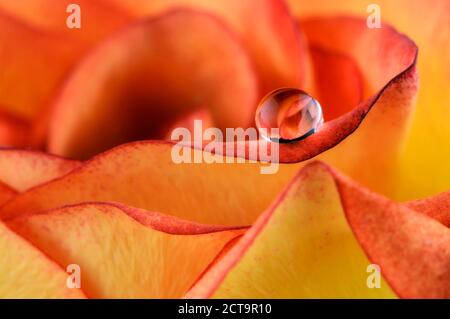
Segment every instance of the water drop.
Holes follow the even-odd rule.
[[[323,123],[322,109],[318,101],[303,91],[295,88],[282,88],[271,92],[262,99],[256,111],[255,118],[256,126],[263,138],[272,141],[282,143],[287,143],[301,140],[316,132]],[[273,133],[273,128],[277,128],[277,133]]]

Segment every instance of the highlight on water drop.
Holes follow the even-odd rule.
[[[288,143],[301,140],[315,133],[323,123],[323,116],[321,107],[318,101],[304,91],[294,88],[280,88],[266,95],[261,101],[256,111],[255,118],[255,122],[261,136],[266,139],[274,142],[283,143]],[[278,130],[272,130],[272,128],[278,128]],[[274,131],[279,133],[273,133]]]

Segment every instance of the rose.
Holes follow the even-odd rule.
[[[21,120],[12,121],[10,114],[2,121],[6,134],[1,135],[4,144],[46,146],[50,152],[83,159],[127,140],[162,137],[173,122],[184,122],[199,110],[220,127],[250,125],[257,99],[269,90],[282,86],[303,86],[323,103],[327,124],[323,130],[300,143],[279,148],[282,162],[297,162],[319,155],[326,164],[311,164],[298,171],[305,164],[283,165],[275,176],[260,176],[257,164],[227,165],[174,165],[170,160],[170,145],[164,142],[137,142],[120,146],[82,163],[31,151],[3,150],[0,159],[2,218],[0,250],[11,252],[0,263],[0,272],[9,274],[0,287],[1,296],[26,297],[283,297],[448,297],[449,268],[448,194],[403,204],[385,198],[412,199],[414,195],[427,195],[448,189],[448,176],[441,156],[411,160],[406,156],[417,148],[431,155],[440,153],[409,141],[405,152],[401,148],[408,136],[417,136],[427,119],[438,124],[439,117],[419,113],[439,111],[440,103],[430,104],[430,85],[444,85],[445,72],[427,71],[427,61],[422,63],[422,89],[428,97],[420,97],[412,133],[406,132],[416,92],[415,44],[386,25],[380,30],[369,30],[361,18],[324,18],[302,21],[298,29],[281,1],[227,2],[174,1],[168,13],[165,2],[121,4],[80,2],[84,21],[80,30],[68,30],[64,24],[66,2],[49,5],[44,12],[33,10],[33,2],[2,2],[1,41],[8,44],[3,64],[8,71],[7,83],[21,83],[16,90],[2,90],[1,105]],[[429,29],[421,28],[416,35],[412,26],[405,24],[402,28],[411,34],[428,57],[447,52],[448,39],[427,43]],[[437,168],[427,169],[428,183],[408,184],[412,176],[409,169],[414,163],[431,163]],[[81,290],[67,288],[65,269],[70,264],[80,265]],[[428,132],[421,138],[448,147],[449,135],[439,129],[440,139]],[[320,1],[299,2],[300,12],[308,12],[310,5],[321,7]],[[422,11],[404,6],[409,22]],[[443,25],[442,8],[437,9],[433,23]],[[364,186],[359,186],[336,171],[336,167]],[[395,10],[385,3],[382,8],[387,17]],[[379,265],[380,274],[371,272],[370,262]],[[141,123],[157,118],[149,130]],[[443,92],[438,92],[442,103],[449,97]],[[72,71],[61,85],[62,77],[72,67]],[[369,288],[378,281],[380,289]],[[148,74],[159,74],[155,81]],[[441,56],[435,63],[445,63]]]

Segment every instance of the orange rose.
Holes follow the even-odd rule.
[[[444,87],[450,75],[447,67],[450,47],[448,13],[449,4],[443,0],[431,8],[425,0],[378,1],[382,10],[382,28],[367,28],[365,1],[332,2],[324,0],[283,2],[278,0],[218,1],[182,0],[160,1],[79,0],[81,28],[69,29],[66,24],[68,1],[33,0],[19,1],[0,0],[0,66],[0,144],[11,148],[0,149],[0,297],[95,298],[258,298],[291,297],[385,298],[450,297],[450,193],[435,194],[449,189],[450,173],[446,160],[450,147],[450,135],[445,114],[450,95]],[[193,118],[219,128],[253,126],[257,103],[266,93],[281,87],[300,87],[321,102],[326,122],[318,132],[298,142],[279,144],[280,171],[272,175],[260,175],[260,162],[226,164],[214,163],[175,164],[170,157],[173,143],[164,140],[175,126],[191,126]],[[425,27],[417,25],[426,6],[429,18]],[[202,149],[189,149],[194,154],[203,156]],[[417,101],[418,73],[422,79]],[[411,39],[395,30],[388,22],[407,34]]]

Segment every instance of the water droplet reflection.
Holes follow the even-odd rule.
[[[255,118],[256,126],[263,137],[274,142],[287,143],[304,139],[317,131],[323,122],[322,110],[319,102],[302,90],[291,88],[282,88],[274,91],[265,96],[261,101],[256,111]],[[278,128],[278,134],[274,133],[272,128]],[[270,132],[269,136],[267,132]]]

